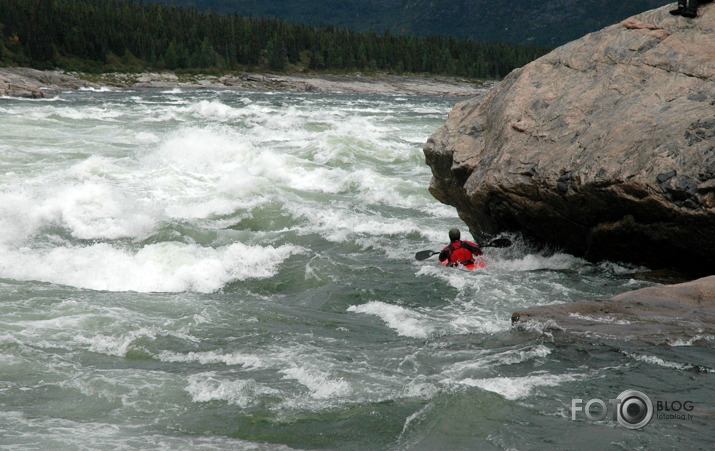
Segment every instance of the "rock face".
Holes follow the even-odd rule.
[[[83,87],[99,87],[93,84],[68,75],[56,72],[43,71],[27,68],[0,68],[0,96],[4,96],[34,98],[41,98],[45,97],[45,93],[42,89],[52,90],[71,89],[77,89]]]
[[[608,300],[585,301],[528,308],[513,314],[512,322],[515,326],[527,328],[532,326],[554,334],[554,339],[567,338],[586,338],[590,340],[597,338],[625,338],[656,345],[668,344],[672,345],[700,340],[712,342],[715,337],[715,275],[682,284],[652,287],[620,294]]]
[[[429,140],[423,149],[433,173],[429,191],[441,202],[455,206],[473,234],[517,231],[593,261],[605,259],[641,263],[653,268],[673,267],[694,275],[715,274],[715,3],[701,6],[697,20],[667,14],[672,5],[641,14],[568,44],[512,73],[486,95],[457,104],[446,122]]]

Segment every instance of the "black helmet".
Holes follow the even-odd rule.
[[[460,240],[461,235],[460,230],[456,228],[453,228],[449,230],[449,238],[451,242],[452,242]]]

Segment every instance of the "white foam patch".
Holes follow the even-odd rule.
[[[142,208],[141,202],[129,197],[126,193],[107,183],[95,182],[86,182],[64,187],[47,199],[34,213],[36,218],[41,218],[42,222],[61,225],[69,229],[73,236],[80,239],[115,239],[127,237],[141,237],[147,234],[154,228],[158,215],[150,208]]]
[[[180,378],[175,375],[161,371],[137,371],[133,369],[94,369],[96,370],[76,374],[72,377],[59,383],[60,387],[79,390],[83,395],[94,398],[103,398],[113,403],[118,402],[124,406],[146,411],[151,411],[153,405],[166,399],[167,394],[180,390],[178,383]],[[166,406],[171,410],[174,406]]]
[[[224,170],[238,170],[260,154],[248,138],[232,131],[228,128],[214,127],[185,127],[166,136],[158,147],[144,158],[146,164],[151,167],[161,168],[170,167],[178,168],[183,172],[207,176],[220,174]]]
[[[59,418],[36,417],[23,412],[4,411],[0,413],[0,423],[4,424],[2,442],[5,450],[50,449],[150,449],[160,451],[191,450],[269,451],[291,451],[290,447],[274,444],[266,445],[252,441],[246,441],[231,437],[206,437],[200,436],[156,434],[147,431],[146,424],[133,424],[126,422],[116,424],[93,422],[94,418],[86,418],[76,421]],[[91,447],[87,442],[91,436]],[[156,412],[152,417],[156,419]]]
[[[498,365],[512,365],[522,363],[526,361],[543,359],[552,352],[544,345],[540,345],[526,349],[510,350],[493,354],[483,353],[474,359],[453,364],[444,373],[454,378],[460,378],[465,377],[471,371],[491,368]]]
[[[29,183],[0,191],[0,243],[17,246],[23,245],[45,227],[58,227],[66,230],[75,238],[88,240],[95,239],[141,238],[151,233],[163,215],[156,203],[137,196],[119,182],[105,177],[109,174],[120,177],[124,170],[115,164],[112,159],[92,156],[74,165],[61,174],[40,175]]]
[[[114,90],[111,88],[106,86],[102,86],[98,88],[90,87],[81,87],[77,90],[82,91],[101,93],[111,92]]]
[[[431,203],[430,205],[422,207],[419,210],[424,213],[432,216],[438,218],[444,218],[457,219],[458,217],[456,209],[454,207],[442,204],[432,205]],[[436,230],[432,233],[436,234],[433,236],[429,235],[429,238],[433,238],[435,242],[439,242],[445,240],[444,235],[445,235],[443,230],[438,231]]]
[[[93,314],[76,314],[78,315],[64,316],[49,319],[35,320],[15,321],[13,324],[34,330],[40,329],[61,330],[77,330],[87,321],[97,317]]]
[[[152,328],[148,328],[144,327],[136,330],[132,330],[124,334],[118,336],[96,335],[89,338],[82,335],[78,335],[74,337],[74,341],[82,345],[89,345],[89,350],[97,353],[122,357],[125,357],[131,345],[138,339],[145,337],[154,340],[158,334],[156,330]]]
[[[530,271],[546,269],[551,270],[562,270],[571,269],[575,267],[586,265],[586,261],[572,255],[559,253],[549,256],[545,256],[534,254],[528,254],[521,258],[512,260],[501,260],[498,268],[515,271]]]
[[[401,306],[389,304],[378,301],[371,301],[366,304],[355,306],[350,306],[347,311],[367,314],[377,316],[385,322],[387,326],[393,329],[400,335],[415,338],[428,338],[435,330],[435,325],[428,316],[414,311]]]
[[[649,364],[682,371],[690,370],[697,367],[694,365],[668,361],[655,356],[639,354],[624,352],[624,354],[633,359],[642,362]],[[712,373],[715,372],[715,370],[705,370]],[[700,368],[702,371],[703,369],[701,366]]]
[[[554,387],[569,382],[583,379],[582,375],[554,375],[546,373],[521,377],[500,377],[480,379],[475,379],[469,378],[457,381],[457,383],[480,388],[484,390],[496,393],[507,399],[512,400],[522,399],[531,396],[538,387]]]
[[[11,245],[16,244],[22,245],[27,239],[35,233],[39,226],[38,222],[26,213],[29,206],[33,205],[34,199],[25,193],[21,192],[0,192],[0,243]]]
[[[692,346],[696,343],[702,340],[713,342],[715,342],[715,336],[711,335],[697,335],[687,340],[679,339],[668,339],[668,344],[673,347],[686,346]]]
[[[422,265],[416,273],[417,276],[428,275],[436,277],[442,280],[455,289],[462,291],[469,288],[474,288],[478,290],[480,282],[476,275],[484,270],[471,271],[455,268],[444,267],[438,264],[438,262],[433,261]]]
[[[263,358],[255,355],[239,353],[235,353],[225,354],[212,351],[208,352],[190,352],[186,354],[181,354],[169,351],[162,351],[158,357],[161,361],[170,362],[195,362],[203,364],[212,364],[221,363],[230,366],[238,365],[246,369],[256,369],[264,367],[266,363]]]
[[[312,368],[306,368],[297,366],[279,371],[285,375],[283,379],[292,379],[297,381],[309,389],[311,393],[311,397],[315,399],[329,399],[348,396],[352,393],[352,389],[349,383],[343,379],[332,377],[329,373]]]
[[[258,383],[254,379],[241,380],[220,379],[212,372],[190,375],[188,379],[189,384],[186,390],[192,397],[193,402],[206,402],[219,401],[234,405],[241,407],[249,407],[259,402],[262,396],[280,394],[280,392],[272,388]]]
[[[47,250],[12,249],[0,248],[0,276],[21,280],[36,280],[98,290],[152,292],[179,292],[183,291],[214,292],[231,282],[240,280],[270,278],[276,274],[281,263],[291,255],[303,252],[302,248],[291,245],[277,247],[250,246],[238,243],[223,247],[213,248],[175,242],[166,242],[147,246],[135,252],[103,243],[83,247],[79,246],[59,247]]]
[[[124,115],[124,113],[120,108],[102,107],[88,107],[80,109],[66,107],[59,109],[53,109],[50,115],[55,115],[66,119],[70,119],[78,121],[111,121]]]
[[[253,138],[234,132],[227,128],[213,127],[204,128],[188,127],[175,132],[164,138],[157,148],[141,158],[143,171],[139,174],[154,200],[163,204],[169,217],[180,218],[205,218],[211,215],[228,215],[241,208],[252,208],[263,198],[276,192],[278,187],[285,186],[285,179],[300,170],[290,156],[278,154],[268,149],[253,146]]]

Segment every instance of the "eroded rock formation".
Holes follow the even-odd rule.
[[[715,274],[715,3],[702,6],[697,20],[667,14],[672,5],[642,14],[568,44],[510,74],[485,96],[457,104],[445,125],[430,138],[423,151],[434,175],[429,190],[440,201],[455,206],[474,234],[517,231],[593,261],[605,259],[641,263],[653,268],[674,267],[694,275]]]

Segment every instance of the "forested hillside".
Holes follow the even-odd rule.
[[[179,6],[195,6],[199,9],[225,13],[237,12],[249,16],[277,17],[295,23],[324,24],[349,28],[360,31],[374,30],[379,32],[389,28],[394,34],[426,37],[436,35],[479,40],[542,45],[554,47],[570,41],[641,12],[668,4],[668,0],[552,0],[548,1],[524,0],[495,1],[489,0],[144,0]]]
[[[546,49],[439,37],[419,38],[383,33],[359,33],[348,29],[288,23],[277,19],[249,18],[237,14],[201,13],[196,10],[125,0],[0,0],[0,64],[88,71],[163,69],[240,70],[384,71],[394,73],[425,73],[484,78],[498,78],[543,54]]]

